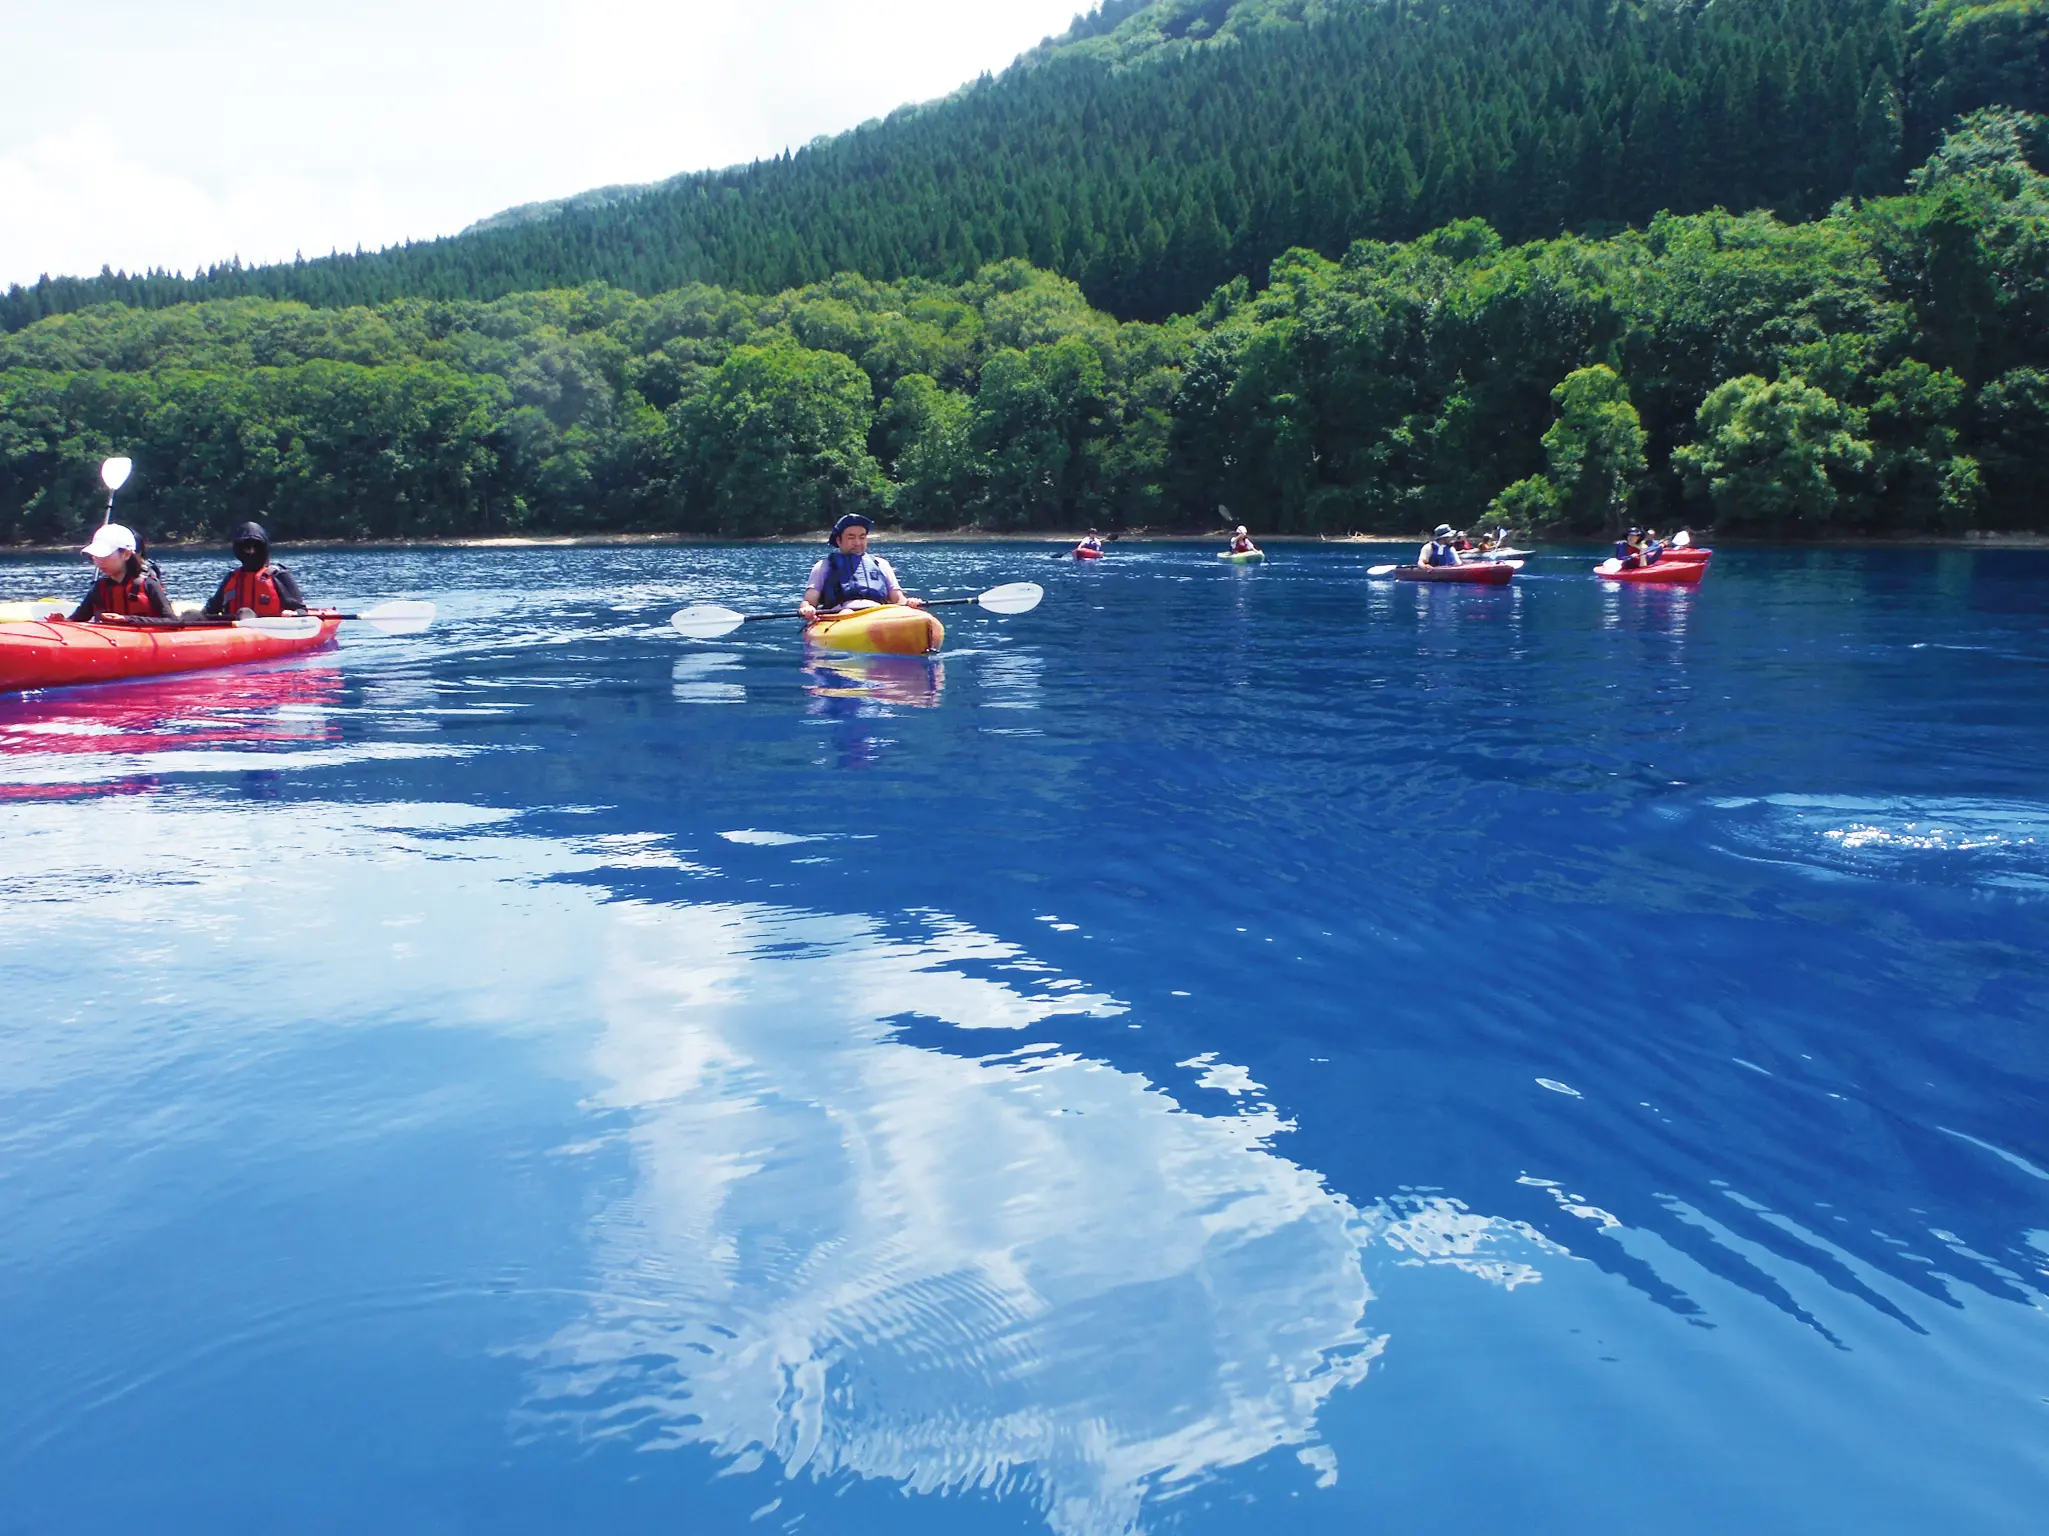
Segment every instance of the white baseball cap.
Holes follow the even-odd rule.
[[[107,523],[98,530],[91,541],[81,552],[92,558],[101,558],[120,552],[134,552],[137,546],[135,534],[125,526]]]

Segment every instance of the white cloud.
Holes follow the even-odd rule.
[[[507,206],[767,156],[914,101],[941,95],[1064,27],[1085,0],[894,0],[865,6],[852,0],[377,0],[284,10],[272,0],[197,0],[180,8],[134,0],[79,0],[10,21],[11,56],[36,63],[15,73],[0,134],[0,283],[114,267],[190,269],[233,256],[260,262],[445,234]]]

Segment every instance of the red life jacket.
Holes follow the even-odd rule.
[[[103,575],[97,579],[94,591],[94,611],[96,615],[129,616],[157,616],[158,611],[145,590],[146,573],[139,572],[130,580],[117,580]]]
[[[224,614],[232,618],[247,608],[260,617],[279,616],[285,611],[270,567],[267,563],[262,569],[254,572],[238,570],[230,574],[222,584]]]

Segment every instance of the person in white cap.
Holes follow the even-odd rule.
[[[1447,524],[1440,524],[1434,530],[1431,538],[1421,547],[1416,563],[1420,566],[1454,566],[1460,563],[1454,530]]]
[[[100,575],[71,617],[73,622],[86,622],[104,617],[146,622],[155,621],[179,622],[173,605],[158,578],[148,570],[138,553],[135,533],[123,526],[109,523],[102,526],[82,551],[94,564]]]
[[[1255,552],[1256,548],[1249,536],[1246,525],[1235,525],[1230,549],[1230,553],[1248,553]]]

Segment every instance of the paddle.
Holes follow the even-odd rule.
[[[111,522],[115,492],[124,484],[132,470],[132,460],[127,457],[111,457],[103,461],[100,472],[101,479],[108,492],[106,509],[103,519],[103,526]]]
[[[295,638],[302,638],[316,632],[324,617],[364,623],[386,635],[407,635],[423,632],[433,623],[436,611],[433,602],[399,600],[380,604],[361,613],[290,615],[263,617],[251,615],[234,619],[235,626]]]
[[[670,618],[670,625],[687,638],[710,640],[724,636],[743,623],[779,619],[802,618],[801,614],[791,611],[743,614],[715,605],[698,605],[676,611]],[[998,586],[973,597],[945,599],[927,602],[925,608],[976,603],[992,613],[1008,615],[1025,613],[1036,607],[1043,598],[1044,589],[1036,583],[1025,582]]]

